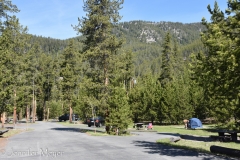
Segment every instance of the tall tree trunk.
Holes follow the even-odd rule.
[[[69,122],[72,123],[72,112],[71,101],[69,104],[70,115],[69,113]]]
[[[29,106],[27,104],[26,111],[26,124],[28,122],[29,118]]]
[[[5,113],[4,111],[1,115],[2,128],[4,128],[5,118]]]
[[[33,104],[33,109],[32,114],[33,112],[32,120],[34,124],[35,122],[35,111],[36,113],[35,108],[35,102],[34,97],[35,99],[34,91],[33,94],[33,99],[32,106]]]
[[[36,116],[37,118],[36,114],[37,116],[36,112],[37,114],[37,103],[36,98],[35,96],[34,107],[35,110],[34,115],[34,123],[35,121]]]
[[[19,119],[21,120],[23,116],[22,117],[23,112],[22,114],[22,108],[20,108]]]
[[[49,107],[47,110],[47,121],[49,121]]]
[[[45,119],[46,115],[46,101],[44,101],[43,112],[43,121],[47,120]]]
[[[16,110],[16,90],[14,90],[14,106],[13,117],[14,129],[16,124],[17,119]]]

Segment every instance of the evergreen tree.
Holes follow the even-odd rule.
[[[6,30],[7,25],[9,28],[9,21],[14,15],[12,14],[19,12],[19,11],[16,5],[12,4],[12,2],[8,0],[0,0],[0,28],[1,26],[0,31],[1,35],[2,34],[4,30],[5,28]]]
[[[204,91],[204,97],[208,98],[208,103],[211,111],[215,117],[217,119],[222,122],[230,121],[233,117],[236,123],[240,116],[239,103],[239,76],[237,76],[239,73],[239,38],[238,40],[239,34],[237,34],[239,29],[238,25],[239,19],[239,15],[238,10],[240,6],[239,2],[236,0],[228,0],[228,8],[226,11],[229,17],[225,17],[224,13],[219,9],[217,2],[216,1],[214,7],[213,11],[208,5],[208,9],[211,15],[211,21],[209,24],[204,18],[202,23],[206,26],[207,30],[202,36],[202,40],[204,44],[207,48],[207,52],[204,54],[198,54],[196,63],[195,68],[195,74],[199,76],[197,79],[199,84],[203,87]]]
[[[165,37],[163,46],[162,59],[161,70],[161,74],[159,78],[159,80],[163,87],[167,82],[168,82],[172,80],[172,55],[171,42],[170,33],[168,32]]]
[[[68,106],[70,114],[69,119],[71,123],[72,120],[72,111],[74,96],[76,96],[76,95],[75,91],[78,84],[76,83],[78,83],[79,69],[77,64],[79,63],[80,57],[79,52],[78,52],[74,42],[75,41],[71,40],[68,45],[63,54],[63,61],[61,65],[61,70],[60,75],[62,78],[62,83],[61,81],[62,88],[62,92],[64,101],[65,101],[67,106]],[[65,113],[67,110],[68,109],[65,109]]]
[[[128,103],[128,97],[124,88],[120,87],[114,87],[111,92],[111,95],[109,99],[108,100],[109,107],[109,116],[105,119],[108,121],[108,125],[110,126],[114,126],[110,129],[110,133],[113,132],[117,132],[117,134],[121,134],[125,132],[131,122],[131,112],[130,107]]]
[[[28,45],[27,42],[28,37],[26,33],[27,32],[27,28],[22,27],[19,22],[15,15],[10,15],[6,12],[19,12],[16,6],[11,4],[11,1],[0,1],[2,11],[1,24],[0,22],[1,32],[0,42],[1,46],[0,49],[1,53],[1,57],[0,62],[2,71],[1,75],[1,96],[2,94],[1,101],[2,105],[1,112],[3,112],[9,109],[8,111],[13,111],[14,115],[14,125],[17,119],[17,101],[18,89],[23,86],[21,79],[23,79],[24,74],[22,74],[24,64],[22,63],[24,55],[26,54],[26,49]],[[11,105],[15,107],[11,108],[6,107],[11,106]]]
[[[79,24],[76,28],[78,32],[82,33],[82,35],[86,37],[83,41],[84,46],[83,49],[83,54],[85,58],[85,61],[88,65],[88,69],[86,73],[89,79],[89,86],[93,86],[90,90],[89,96],[100,102],[98,107],[100,111],[105,115],[106,119],[106,125],[108,129],[112,120],[107,117],[113,113],[110,113],[111,109],[109,107],[108,100],[111,93],[109,86],[112,80],[109,78],[114,77],[111,72],[113,70],[111,67],[111,59],[116,55],[118,50],[122,45],[123,41],[118,39],[112,32],[114,27],[121,18],[118,12],[120,8],[121,4],[123,4],[123,0],[88,0],[84,2],[84,10],[88,13],[86,18],[79,19]]]

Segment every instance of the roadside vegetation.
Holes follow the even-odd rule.
[[[30,128],[27,129],[9,129],[9,131],[3,134],[1,137],[6,138],[7,138],[11,137],[20,133],[32,131],[34,130]]]
[[[216,127],[216,125],[204,125],[204,128],[200,129],[186,129],[185,130],[184,125],[171,125],[169,126],[154,126],[154,128],[153,129],[160,133],[173,133],[181,135],[189,135],[206,136],[215,135],[219,134],[214,130],[218,129]]]
[[[213,8],[207,7],[210,14],[210,23],[203,18],[201,26],[196,24],[198,31],[191,36],[184,38],[180,35],[187,35],[186,32],[177,34],[174,27],[169,27],[170,23],[164,23],[165,28],[160,26],[164,24],[154,23],[155,28],[163,28],[161,37],[154,43],[147,43],[142,37],[148,37],[148,35],[140,36],[144,29],[144,23],[123,23],[119,29],[118,23],[122,20],[119,12],[124,2],[123,0],[111,0],[107,1],[93,0],[87,0],[83,7],[87,13],[85,17],[79,18],[79,24],[73,27],[80,36],[77,42],[73,38],[66,41],[65,45],[58,43],[54,43],[49,39],[43,43],[34,41],[32,36],[27,33],[28,29],[20,24],[20,20],[14,15],[19,12],[16,5],[7,0],[1,0],[2,10],[2,21],[0,21],[0,50],[1,56],[0,65],[5,74],[0,74],[0,101],[2,105],[0,109],[1,116],[14,115],[13,119],[21,118],[25,115],[30,118],[30,110],[35,123],[35,113],[38,118],[44,120],[68,113],[71,122],[72,113],[78,114],[81,119],[96,116],[101,116],[105,118],[106,131],[110,134],[115,134],[117,129],[121,135],[131,123],[144,121],[174,124],[180,124],[185,119],[196,117],[202,120],[210,117],[219,123],[224,124],[227,129],[239,130],[240,110],[239,96],[240,86],[239,68],[240,64],[239,47],[240,41],[238,32],[240,19],[239,13],[240,3],[236,1],[227,1],[228,7],[226,13],[222,12],[215,1]],[[129,32],[135,33],[135,39],[125,39],[122,33]],[[185,43],[195,40],[196,44],[183,47]],[[190,134],[208,134],[199,131]],[[159,130],[167,129],[160,126]],[[139,33],[133,28],[139,28]],[[127,43],[132,44],[126,48]],[[194,36],[199,38],[190,38]]]
[[[175,147],[186,149],[195,150],[201,152],[205,152],[210,153],[210,146],[214,145],[224,147],[235,149],[239,149],[240,148],[240,144],[239,143],[231,142],[216,142],[198,141],[182,139],[179,141],[175,143],[176,142],[171,142],[169,138],[164,138],[166,139],[157,140],[157,144],[158,143]]]
[[[196,150],[197,151],[210,153],[210,146],[214,145],[224,147],[235,149],[239,149],[240,147],[240,143],[234,142],[221,142],[212,140],[209,136],[213,135],[218,135],[217,130],[216,132],[217,126],[215,125],[204,125],[204,129],[198,129],[194,130],[190,129],[184,129],[184,125],[180,126],[173,125],[171,126],[154,126],[154,130],[156,130],[161,134],[170,134],[168,135],[175,134],[180,137],[182,139],[176,142],[171,142],[170,138],[168,138],[157,140],[157,143],[176,147],[186,149]],[[192,139],[184,138],[188,136],[194,139]]]

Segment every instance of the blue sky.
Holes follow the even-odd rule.
[[[20,10],[20,12],[16,14],[20,21],[23,26],[27,26],[29,30],[28,33],[36,35],[41,35],[45,37],[50,37],[60,39],[64,39],[71,38],[77,36],[77,32],[70,25],[78,25],[78,17],[81,18],[87,14],[83,10],[83,0],[12,0],[12,3],[17,5]],[[209,20],[210,15],[207,10],[207,5],[210,4],[212,8],[214,4],[215,0],[126,0],[122,6],[124,8],[120,10],[120,13],[123,17],[121,21],[141,20],[158,22],[161,21],[181,22],[183,23],[200,22],[203,16],[208,20]],[[227,0],[217,0],[220,7],[223,12],[227,7]]]

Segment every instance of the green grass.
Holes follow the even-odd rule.
[[[110,135],[104,132],[100,132],[90,131],[90,130],[85,133],[91,136],[108,136]]]
[[[198,141],[183,139],[175,143],[170,141],[170,138],[165,138],[167,139],[163,139],[157,140],[157,143],[163,144],[179,148],[194,150],[200,152],[212,153],[210,151],[210,146],[214,145],[224,147],[235,149],[240,149],[240,143],[230,142],[206,141]],[[154,126],[154,130],[156,130],[160,133],[179,134],[179,136],[184,135],[189,135],[199,137],[208,137],[211,135],[218,135],[218,132],[216,132],[216,129],[214,125],[204,125],[204,128],[202,129],[190,130],[192,129],[184,129],[184,127],[183,125],[179,126],[174,125],[170,126]]]
[[[62,122],[56,122],[59,124],[66,126],[73,126],[78,124],[69,123],[71,122],[68,121],[64,121]]]
[[[217,131],[216,133],[215,131],[214,133],[215,127],[214,125],[205,125],[204,128],[200,129],[196,129],[194,130],[190,129],[186,129],[185,130],[184,125],[173,125],[169,126],[153,126],[153,129],[161,133],[173,133],[183,135],[185,134],[190,135],[207,136],[214,135],[218,135]]]
[[[2,137],[7,138],[15,135],[20,133],[28,131],[32,131],[33,129],[28,128],[27,130],[21,129],[11,129],[7,132],[2,135]]]
[[[213,142],[195,141],[182,139],[179,141],[175,143],[174,142],[170,142],[170,139],[168,138],[163,139],[157,140],[157,143],[168,145],[180,148],[195,150],[197,151],[210,153],[210,146],[214,145],[224,147],[235,149],[239,149],[240,148],[240,144],[239,143],[231,142]]]

